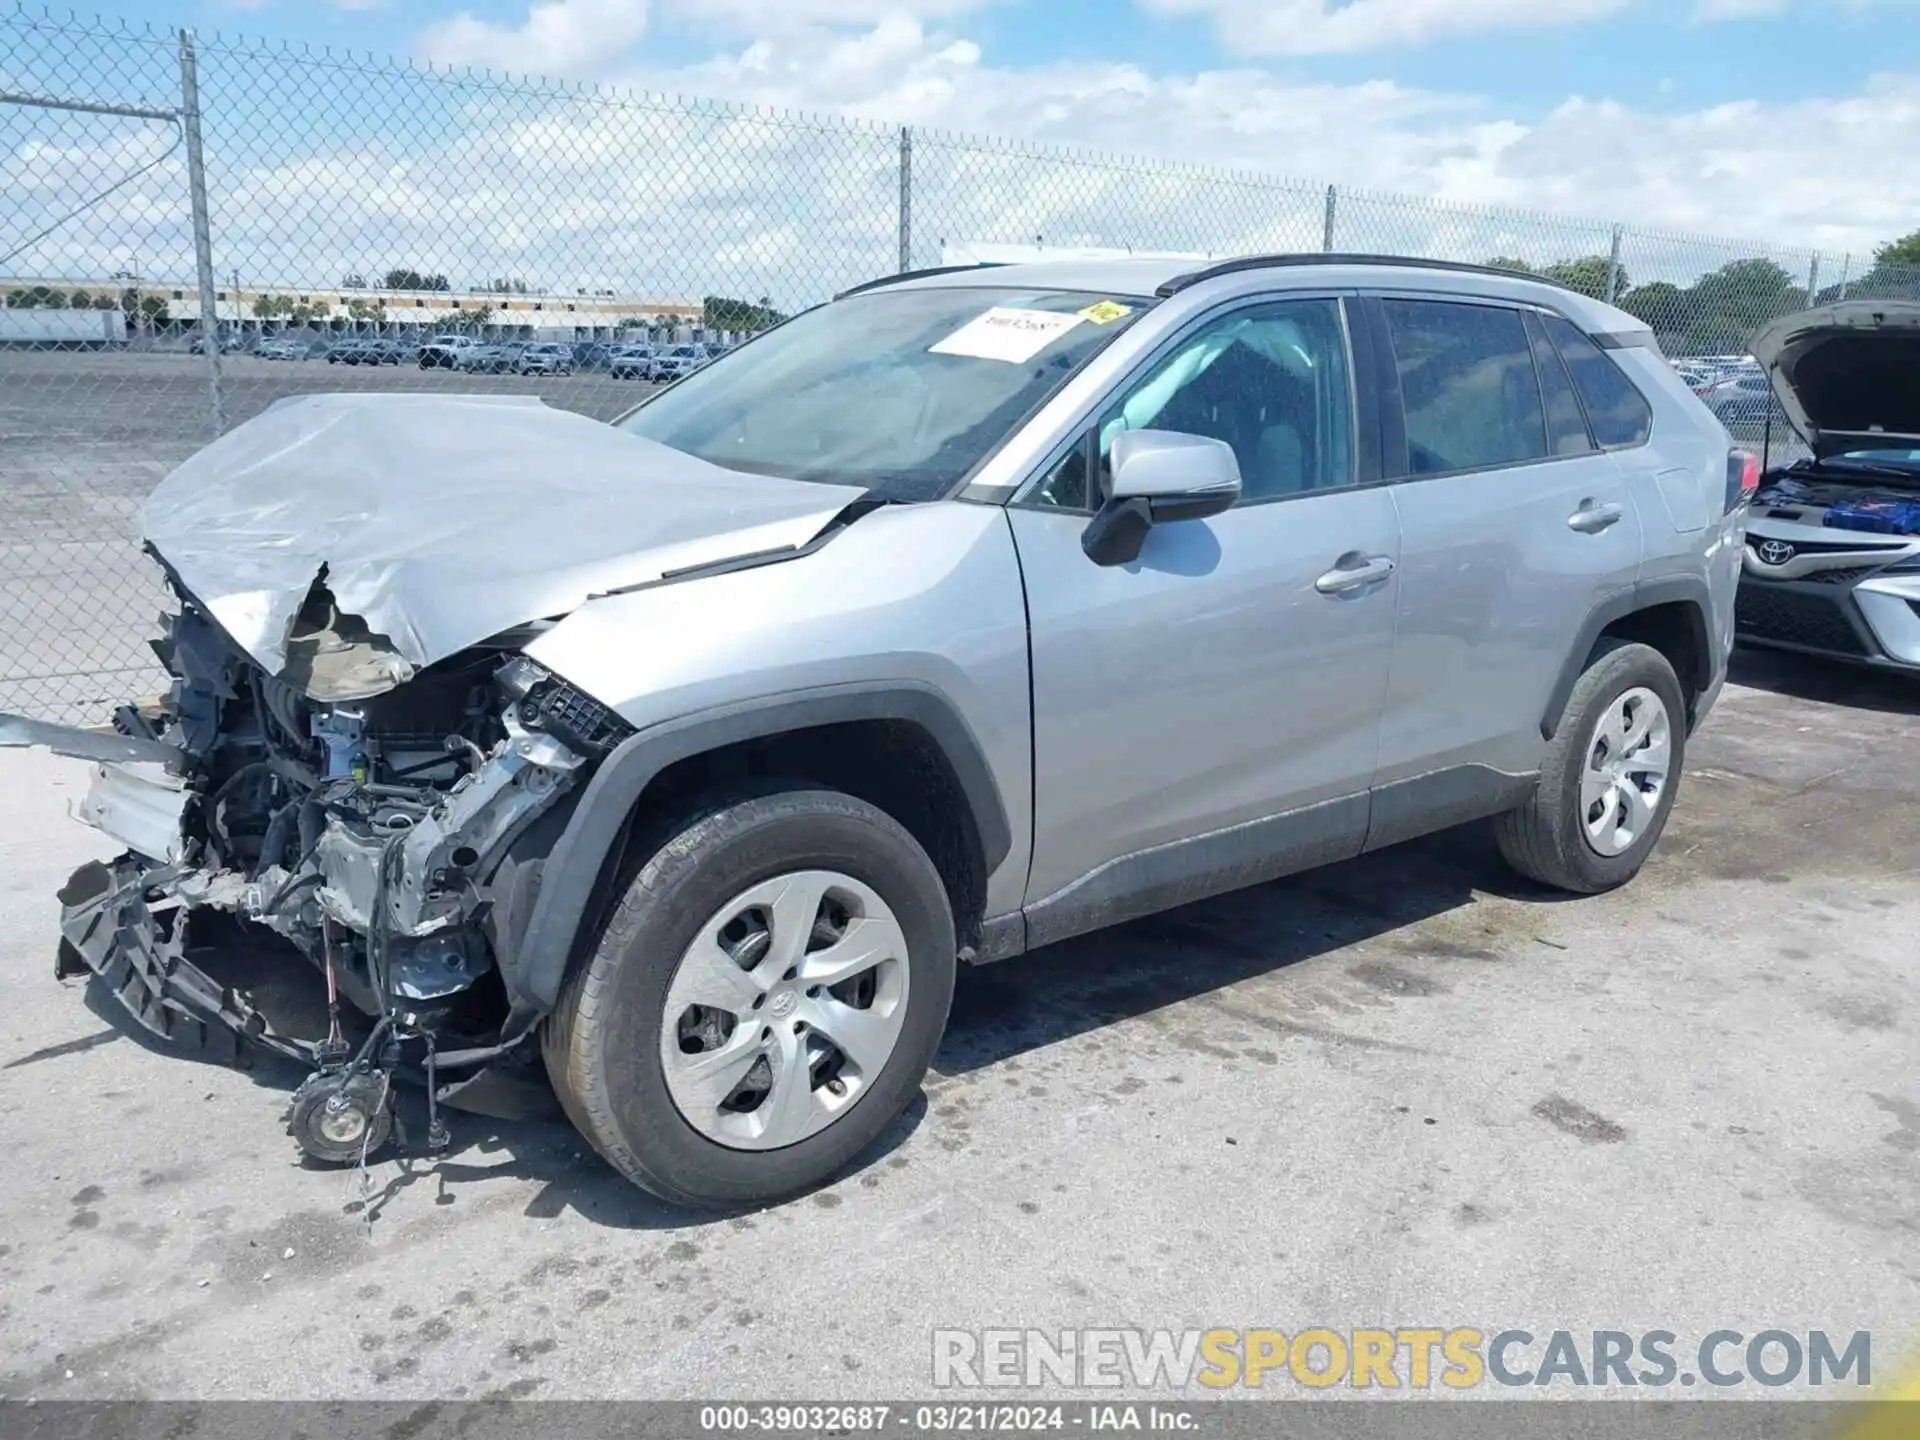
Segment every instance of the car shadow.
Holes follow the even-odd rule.
[[[1920,677],[1795,652],[1743,646],[1736,648],[1729,663],[1728,682],[1797,699],[1902,715],[1920,714]]]
[[[1572,898],[1518,878],[1501,862],[1486,824],[1475,824],[1062,942],[1009,961],[963,971],[957,983],[953,1011],[933,1068],[943,1076],[969,1073],[1077,1035],[1148,1013],[1396,931],[1471,903],[1475,891],[1546,904]]]
[[[1473,825],[1056,944],[1011,961],[961,970],[948,1026],[932,1067],[935,1080],[990,1068],[1026,1053],[1399,930],[1472,903],[1476,891],[1545,904],[1569,897],[1517,879],[1504,868],[1485,825]],[[563,1117],[533,1053],[524,1064],[477,1086],[447,1106],[449,1145],[437,1154],[428,1153],[425,1092],[417,1082],[395,1086],[396,1142],[367,1170],[345,1211],[371,1224],[400,1197],[427,1186],[434,1205],[453,1205],[470,1188],[510,1178],[539,1184],[523,1213],[546,1219],[570,1210],[609,1228],[655,1230],[711,1224],[717,1214],[684,1210],[651,1198],[604,1163]],[[216,979],[245,974],[249,996],[278,1031],[306,1035],[325,1022],[323,985],[317,972],[291,949],[264,946],[193,957]],[[924,1121],[928,1104],[925,1092],[837,1180],[882,1166]],[[88,1008],[144,1049],[176,1059],[193,1053],[142,1032],[96,979],[88,988]],[[246,1071],[259,1086],[289,1095],[304,1077],[299,1066],[256,1050]],[[1477,952],[1439,945],[1434,951],[1459,958]],[[1368,1044],[1364,1037],[1329,1034],[1329,1038]]]

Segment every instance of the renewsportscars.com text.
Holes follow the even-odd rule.
[[[1640,1388],[1834,1386],[1863,1389],[1872,1384],[1870,1332],[1715,1329],[1693,1340],[1667,1330],[1552,1330],[1399,1327],[1340,1330],[1316,1327],[1290,1332],[1271,1329],[1156,1330],[1096,1329],[1051,1332],[1027,1329],[934,1330],[932,1383],[940,1388],[1083,1388],[1182,1389],[1195,1385],[1219,1390],[1289,1384],[1315,1389],[1470,1389],[1489,1385],[1536,1388]]]

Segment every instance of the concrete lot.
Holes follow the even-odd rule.
[[[1560,901],[1510,880],[1479,830],[1443,836],[964,975],[936,1075],[883,1148],[826,1191],[764,1213],[714,1221],[664,1210],[616,1178],[556,1119],[455,1119],[453,1151],[438,1162],[380,1162],[365,1204],[348,1174],[302,1167],[277,1121],[294,1075],[265,1065],[249,1074],[155,1052],[127,1035],[106,998],[52,981],[55,886],[99,846],[63,813],[85,782],[80,765],[16,751],[0,759],[0,1144],[10,1163],[0,1240],[0,1396],[900,1397],[928,1392],[932,1327],[1413,1325],[1590,1329],[1871,1329],[1876,1369],[1887,1375],[1920,1338],[1920,1080],[1914,936],[1920,933],[1920,688],[1864,673],[1743,655],[1725,700],[1694,748],[1674,824],[1638,883],[1599,900]]]
[[[145,643],[165,596],[158,573],[139,553],[138,505],[156,482],[210,439],[205,360],[188,354],[0,351],[0,710],[25,710],[53,719],[91,721],[119,699],[163,684]],[[559,407],[610,420],[651,390],[650,386],[593,372],[564,377],[466,375],[444,370],[265,361],[249,356],[223,356],[226,410],[232,424],[250,418],[284,396],[320,390],[532,393]]]

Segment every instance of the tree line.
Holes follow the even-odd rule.
[[[1587,255],[1536,266],[1516,257],[1496,256],[1485,262],[1489,267],[1536,275],[1595,298],[1607,299],[1610,279],[1615,304],[1650,326],[1669,355],[1742,353],[1758,328],[1782,314],[1847,298],[1920,299],[1920,230],[1877,249],[1872,267],[1858,277],[1831,276],[1810,298],[1805,283],[1768,258],[1748,258],[1731,261],[1685,286],[1662,280],[1635,285],[1623,265],[1610,276],[1614,264],[1607,255]]]
[[[66,310],[71,309],[106,311],[120,309],[132,324],[165,324],[169,318],[168,302],[161,296],[141,293],[137,288],[130,287],[117,293],[107,292],[95,293],[81,287],[70,291],[37,285],[11,290],[5,297],[6,307],[12,309]]]

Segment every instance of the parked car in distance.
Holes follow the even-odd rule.
[[[707,364],[712,357],[705,344],[690,343],[671,346],[654,355],[648,377],[661,382],[673,382]]]
[[[1744,643],[1787,649],[1920,675],[1920,385],[1920,303],[1874,300],[1845,302],[1787,316],[1763,329],[1754,341],[1755,352],[1776,379],[1782,427],[1790,426],[1812,450],[1811,456],[1768,473],[1748,516],[1735,636]]]
[[[570,347],[576,369],[582,370],[607,368],[614,347],[603,342],[591,341],[577,341]]]
[[[575,362],[571,347],[559,343],[537,342],[525,346],[518,352],[514,367],[519,373],[572,374]]]
[[[647,379],[651,377],[654,360],[653,347],[649,344],[631,344],[614,347],[609,356],[608,366],[611,377],[617,379]]]
[[[1770,412],[1777,414],[1778,410],[1772,383],[1763,371],[1756,369],[1749,371],[1737,371],[1696,390],[1698,397],[1725,426],[1762,424]]]
[[[442,368],[458,368],[461,357],[479,346],[480,342],[472,336],[454,333],[438,335],[420,348],[417,363],[421,369]]]
[[[567,1114],[613,1168],[675,1204],[758,1206],[839,1175],[914,1102],[947,1022],[957,970],[1485,817],[1510,865],[1536,882],[1584,896],[1629,883],[1657,844],[1679,791],[1689,738],[1723,688],[1748,503],[1759,469],[1666,365],[1646,324],[1617,308],[1527,276],[1419,260],[1302,255],[1206,263],[1160,259],[1062,262],[890,277],[811,310],[604,424],[549,407],[445,396],[313,395],[267,409],[167,476],[144,504],[145,534],[181,599],[167,645],[174,706],[131,735],[65,734],[104,779],[78,810],[125,849],[63,887],[61,973],[115,977],[95,989],[157,1029],[222,1030],[309,1064],[288,1123],[312,1157],[354,1165],[392,1133],[391,1075],[538,1051]],[[367,1017],[406,1015],[390,1046],[345,1065],[251,1009],[239,956],[213,981],[194,966],[204,939],[235,932],[220,909],[279,931]],[[236,862],[223,836],[267,837]]]
[[[261,341],[254,353],[261,359],[280,360],[303,360],[307,358],[311,347],[309,341],[298,337],[284,336],[273,336]]]
[[[464,371],[476,373],[512,373],[517,370],[519,357],[529,342],[521,341],[507,341],[480,345],[461,354],[457,366]]]
[[[327,348],[326,357],[329,364],[350,364],[377,363],[368,348],[373,342],[359,338],[346,338],[333,341]]]

